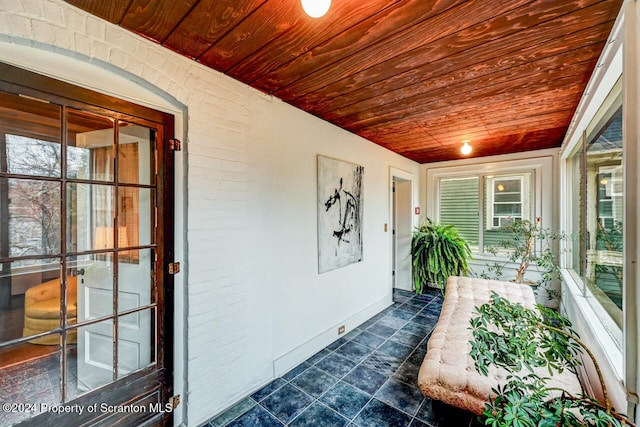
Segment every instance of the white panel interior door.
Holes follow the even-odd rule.
[[[408,290],[412,290],[411,274],[411,259],[410,254],[412,231],[412,182],[407,180],[395,181],[395,232],[394,236],[395,248],[395,287],[399,289]]]
[[[145,366],[151,363],[152,333],[151,310],[147,309],[119,317],[118,326],[118,378]],[[119,312],[123,312],[150,304],[151,276],[152,269],[151,250],[142,250],[136,264],[121,262],[119,266]]]
[[[79,328],[78,335],[78,389],[84,391],[96,388],[113,380],[113,321],[109,320]],[[95,319],[113,314],[113,265],[110,259],[103,261],[98,259],[84,269],[84,274],[79,275],[78,290],[78,321]]]
[[[113,351],[114,334],[113,321],[109,320],[79,328],[78,337],[78,389],[86,391],[113,381]],[[118,317],[118,377],[123,376],[152,362],[151,358],[152,342],[152,311],[148,309]],[[85,267],[78,284],[78,321],[84,321],[104,317],[113,313],[113,292],[114,272],[113,263],[109,260],[94,260],[91,265]],[[126,258],[120,261],[118,267],[118,313],[151,304],[152,263],[150,250],[141,250],[134,263]]]

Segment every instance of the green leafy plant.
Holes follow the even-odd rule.
[[[476,370],[483,375],[488,375],[488,366],[493,365],[504,369],[509,373],[506,384],[493,389],[495,396],[489,400],[483,413],[484,425],[496,427],[526,427],[530,426],[557,427],[582,426],[634,426],[627,417],[616,412],[611,405],[600,369],[594,356],[571,327],[570,321],[553,310],[540,306],[535,310],[526,308],[519,304],[514,304],[492,292],[491,301],[476,308],[478,315],[470,320],[473,337],[470,355],[474,361]],[[593,362],[603,391],[603,403],[583,393],[577,397],[567,391],[546,386],[548,379],[535,375],[533,367],[546,367],[550,377],[567,369],[574,373],[581,364],[581,357],[585,352]]]
[[[414,231],[412,238],[411,252],[413,269],[412,273],[413,281],[416,293],[421,294],[424,285],[430,283],[437,287],[443,288],[448,276],[464,274],[469,270],[468,261],[471,257],[471,251],[467,243],[453,226],[436,224],[428,218],[425,222]]]
[[[502,227],[501,232],[505,234],[505,238],[496,245],[488,247],[487,251],[496,256],[501,253],[508,253],[505,260],[495,261],[487,265],[480,275],[482,278],[489,279],[504,280],[505,267],[509,263],[517,264],[515,275],[511,282],[528,284],[535,288],[542,287],[546,290],[548,298],[551,299],[559,297],[559,291],[552,289],[547,285],[560,278],[560,268],[553,250],[553,243],[566,237],[563,233],[555,232],[541,226],[541,218],[537,218],[535,223],[527,220],[515,221]],[[528,280],[525,276],[526,272],[532,265],[539,274],[540,278],[535,281]]]

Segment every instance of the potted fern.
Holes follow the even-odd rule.
[[[471,257],[471,251],[467,243],[459,234],[455,226],[437,224],[428,218],[425,222],[414,231],[412,238],[411,252],[413,269],[412,275],[415,292],[421,295],[424,285],[443,289],[448,276],[466,274],[469,268],[468,261]]]

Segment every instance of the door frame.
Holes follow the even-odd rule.
[[[394,271],[396,266],[395,259],[395,254],[397,253],[396,240],[393,228],[396,221],[394,189],[394,183],[396,180],[409,181],[411,186],[411,200],[408,214],[412,220],[410,221],[412,230],[416,225],[416,218],[417,216],[413,210],[413,208],[416,204],[415,189],[416,191],[416,179],[413,173],[400,169],[394,167],[390,167],[389,180],[389,208],[390,212],[389,216],[390,220],[390,228],[389,232],[390,246],[390,278],[391,288],[395,289]]]
[[[87,407],[107,402],[111,405],[147,405],[158,402],[163,408],[173,394],[174,374],[174,276],[169,274],[168,267],[174,260],[174,217],[175,205],[174,182],[175,169],[174,152],[170,150],[168,142],[175,132],[175,117],[171,114],[97,92],[0,62],[0,90],[40,98],[44,95],[53,102],[59,100],[72,107],[76,105],[85,109],[87,105],[91,105],[156,123],[164,130],[157,138],[156,151],[160,166],[157,171],[157,193],[164,195],[165,201],[157,210],[158,231],[157,244],[164,249],[158,252],[156,267],[158,306],[156,321],[158,326],[156,365],[145,368],[63,404],[71,406],[76,405]],[[78,424],[88,425],[95,424],[109,425],[113,423],[173,425],[173,411],[167,410],[154,415],[148,413],[144,419],[134,417],[135,413],[108,413],[84,411],[83,415],[50,412],[44,413],[24,421],[21,425],[52,426]]]

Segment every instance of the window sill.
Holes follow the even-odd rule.
[[[511,262],[507,254],[498,254],[494,255],[487,253],[480,253],[472,252],[472,262],[476,264],[481,263],[487,263],[492,264],[495,262],[501,263],[505,263],[507,268],[511,267],[515,267],[519,266],[519,263]]]

